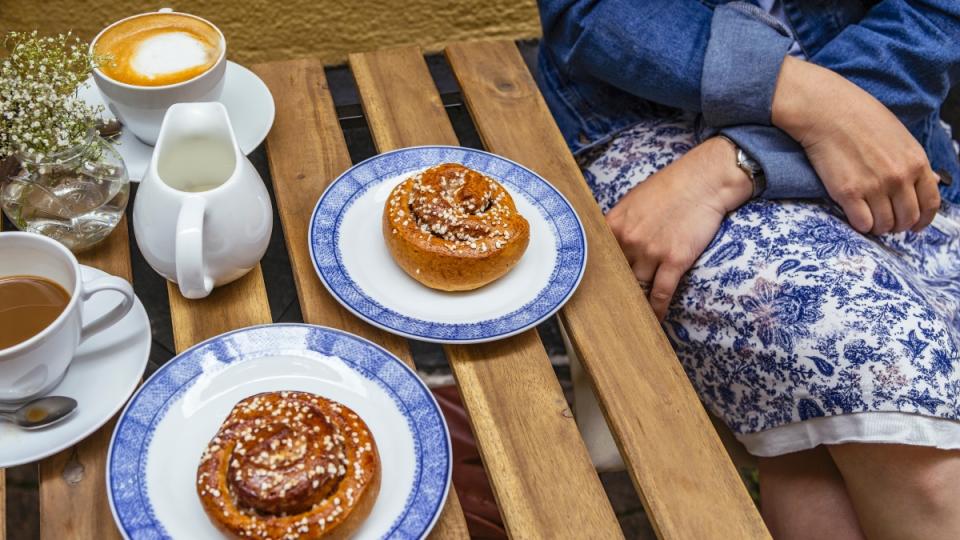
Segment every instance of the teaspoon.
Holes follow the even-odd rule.
[[[0,420],[5,420],[13,423],[25,429],[37,429],[49,426],[66,418],[77,408],[77,401],[69,397],[57,396],[48,396],[35,399],[11,409],[0,409]]]

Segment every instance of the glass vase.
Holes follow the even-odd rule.
[[[0,199],[4,213],[20,230],[38,233],[57,240],[74,252],[85,250],[105,239],[118,224],[124,213],[129,197],[129,182],[126,167],[118,152],[96,133],[91,133],[84,143],[38,160],[28,155],[16,155],[21,165],[19,173],[3,181]]]

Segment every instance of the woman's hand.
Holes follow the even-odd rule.
[[[747,175],[736,166],[736,151],[732,144],[722,138],[713,138],[706,141],[632,189],[607,215],[607,222],[621,246],[637,278],[648,292],[651,305],[658,318],[662,320],[680,280],[702,253],[716,234],[725,215],[750,199],[753,187]]]
[[[894,114],[867,92],[830,70],[792,57],[787,57],[781,70],[773,103],[772,121],[801,144],[832,199],[841,205],[852,227],[863,233],[882,234],[910,229],[918,231],[930,224],[940,206],[939,177],[932,171],[924,150]]]

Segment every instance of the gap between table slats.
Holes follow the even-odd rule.
[[[120,537],[109,508],[105,479],[107,449],[116,418],[112,418],[108,423],[77,445],[56,454],[40,462],[40,528],[41,538],[55,540],[67,538],[107,540]],[[79,263],[99,268],[106,272],[123,278],[132,283],[132,278],[127,223],[125,217],[110,236],[100,245],[79,255]]]
[[[562,311],[561,319],[596,389],[602,407],[655,529],[662,538],[770,538],[758,513],[642,293],[545,104],[514,43],[501,41],[451,45],[445,50],[482,139],[490,150],[507,156],[539,172],[567,196],[583,220],[590,247],[588,267],[578,292]],[[611,298],[619,299],[620,305],[611,304]]]
[[[508,533],[514,538],[584,538],[623,538],[619,525],[573,421],[553,369],[535,330],[530,330],[520,335],[487,344],[445,347]],[[348,56],[377,148],[382,152],[405,146],[429,144],[459,144],[419,49],[408,47]]]
[[[328,184],[351,165],[350,159],[321,64],[310,59],[257,65],[253,69],[266,81],[278,106],[275,124],[266,142],[275,192],[304,320],[309,323],[328,325],[359,335],[383,346],[414,367],[408,344],[405,339],[378,329],[360,320],[337,303],[322,286],[314,270],[307,244],[309,222],[316,202]],[[466,524],[455,490],[451,487],[444,510],[430,536],[434,539],[468,538]]]

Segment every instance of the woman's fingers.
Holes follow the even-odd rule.
[[[879,235],[886,234],[892,231],[895,224],[895,216],[892,203],[889,197],[884,194],[878,194],[867,201],[873,216],[873,226],[870,231],[873,235]]]
[[[873,228],[874,222],[874,218],[870,207],[865,200],[859,198],[846,201],[841,205],[848,221],[855,230],[862,233],[867,233]]]
[[[628,253],[628,258],[631,262],[631,267],[640,285],[648,299],[658,319],[663,320],[672,297],[685,270],[680,268],[680,265],[675,265],[650,257],[631,257]]]
[[[652,285],[657,268],[658,261],[639,257],[631,260],[631,267],[638,282],[644,290],[645,293],[649,293]]]
[[[922,178],[916,185],[916,194],[919,204],[920,214],[919,221],[910,229],[917,233],[929,225],[932,222],[940,208],[941,200],[938,186],[939,182],[939,176],[933,173]]]
[[[667,263],[662,263],[657,269],[649,295],[650,304],[658,319],[663,320],[665,316],[670,303],[681,279],[686,270],[679,265]]]
[[[895,222],[892,231],[898,233],[905,231],[915,226],[920,217],[920,208],[915,184],[906,184],[891,197],[895,218]]]

